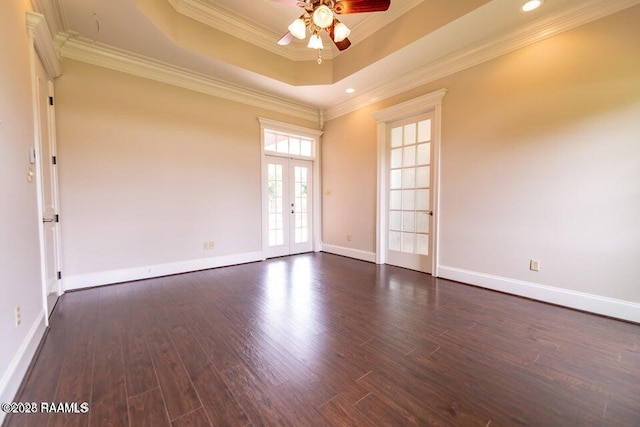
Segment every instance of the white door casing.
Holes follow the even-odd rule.
[[[45,305],[47,316],[51,314],[60,294],[59,271],[59,231],[57,193],[57,184],[55,138],[53,134],[53,107],[49,100],[54,98],[50,94],[50,84],[43,67],[38,59],[36,64],[39,132],[36,153],[36,159],[38,166],[39,195],[41,200],[42,234],[43,258]]]
[[[446,88],[376,112],[374,116],[378,123],[377,130],[378,146],[377,188],[378,192],[377,199],[376,261],[379,264],[392,263],[423,271],[427,271],[438,277],[438,243],[439,221],[438,213],[439,199],[438,184],[439,180],[440,130],[442,100],[446,94]],[[413,209],[413,211],[430,212],[429,231],[428,235],[430,240],[428,253],[431,260],[423,260],[409,265],[399,264],[393,252],[390,257],[387,249],[390,243],[388,239],[390,229],[389,219],[391,166],[391,132],[394,127],[403,126],[404,121],[417,123],[420,115],[426,114],[431,121],[431,144],[429,165],[430,169],[429,198],[429,209]],[[393,168],[400,171],[401,183],[404,164],[401,159],[400,167]],[[426,190],[426,187],[414,187],[413,190]],[[402,215],[403,209],[395,209]],[[409,176],[406,180],[411,181]],[[401,223],[404,218],[400,217]],[[406,211],[411,212],[411,208]]]
[[[318,186],[320,182],[320,159],[319,155],[322,131],[311,129],[263,118],[258,118],[261,129],[262,187],[262,250],[264,259],[273,257],[313,251],[317,252],[321,251],[321,219],[320,190]],[[270,211],[269,186],[270,177],[272,182],[271,191],[274,191],[274,182],[282,180],[282,207],[278,209],[287,214],[279,224],[277,217],[275,227],[273,215],[279,212]],[[272,230],[287,230],[282,239],[283,243],[279,243],[277,236],[275,245],[270,245],[270,238],[274,244]],[[275,135],[277,141],[274,146],[270,145]],[[284,245],[285,236],[292,243]],[[275,175],[270,176],[269,165]],[[278,167],[282,176],[277,174]],[[304,187],[305,193],[299,193]]]
[[[56,160],[55,116],[52,80],[61,74],[61,66],[56,56],[44,16],[28,11],[26,17],[30,40],[30,52],[34,129],[34,159],[36,174],[38,221],[41,225],[39,230],[43,308],[46,314],[46,324],[61,292],[59,275],[60,253],[60,233],[58,221],[58,188]]]
[[[432,131],[433,112],[390,123],[389,122],[387,140],[388,167],[386,171],[387,191],[386,221],[387,227],[386,263],[428,273],[432,273],[432,208],[432,191],[431,160],[433,156]]]

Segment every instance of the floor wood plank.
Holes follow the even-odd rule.
[[[128,409],[131,422],[130,425],[140,427],[155,427],[170,426],[168,415],[164,402],[160,388],[156,388],[149,391],[130,398],[128,401]]]
[[[51,320],[51,327],[16,401],[91,403],[88,414],[7,415],[4,426],[62,425],[79,426],[201,426],[318,425],[343,426],[418,425],[530,425],[534,426],[577,425],[630,426],[640,424],[640,326],[438,279],[422,273],[325,254],[308,254],[67,293],[61,298]]]

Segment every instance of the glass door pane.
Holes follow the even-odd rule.
[[[279,164],[270,163],[267,165],[268,175],[268,213],[269,217],[268,226],[268,246],[272,247],[284,244],[284,221],[283,214],[284,210],[283,185],[283,165]]]
[[[312,251],[313,238],[312,207],[312,162],[303,160],[296,160],[271,156],[267,156],[266,169],[266,217],[264,222],[266,229],[266,258]]]
[[[290,162],[290,168],[292,180],[291,187],[292,185],[291,194],[292,194],[291,205],[292,218],[291,225],[291,254],[297,253],[308,252],[312,250],[312,162],[308,161],[291,159]]]
[[[388,236],[387,257],[388,263],[418,270],[430,272],[430,233],[431,199],[432,117],[427,114],[416,118],[404,120],[391,125],[387,150],[389,162],[387,195],[388,193]]]

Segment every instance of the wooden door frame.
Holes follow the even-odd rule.
[[[42,302],[45,315],[45,326],[50,325],[47,310],[48,283],[47,285],[45,254],[46,250],[44,233],[42,225],[43,213],[44,208],[42,204],[43,196],[42,176],[41,157],[41,120],[49,120],[49,142],[52,149],[52,155],[56,155],[56,134],[54,105],[49,105],[47,118],[40,117],[40,100],[38,86],[37,61],[41,62],[47,76],[47,96],[53,98],[54,92],[53,79],[61,75],[62,71],[60,63],[57,57],[46,21],[43,15],[32,12],[26,12],[26,19],[29,38],[31,84],[32,88],[32,96],[34,143],[36,178],[37,215],[39,240],[40,270],[42,293]],[[58,225],[55,230],[56,236],[53,255],[59,270],[61,266],[60,229]],[[52,196],[58,209],[59,204],[57,174],[53,172],[51,177],[53,190]],[[58,297],[62,292],[60,278],[57,283]]]
[[[282,157],[310,161],[312,165],[312,182],[314,187],[312,193],[312,201],[313,205],[312,214],[312,248],[313,252],[320,252],[322,231],[321,226],[322,222],[321,217],[321,190],[320,186],[321,180],[321,141],[322,131],[259,117],[258,120],[260,125],[261,169],[261,221],[262,259],[265,260],[268,247],[268,215],[266,214],[268,205],[268,199],[266,190],[267,182],[267,156]],[[264,130],[269,130],[306,137],[314,140],[313,155],[310,157],[293,155],[284,153],[266,152],[264,148]]]
[[[432,275],[438,278],[439,236],[439,207],[440,157],[442,101],[448,90],[442,89],[376,112],[374,116],[377,121],[377,173],[376,264],[386,264],[387,230],[387,217],[386,213],[387,199],[387,178],[388,154],[387,146],[390,124],[400,120],[432,111],[434,112],[433,133],[433,149],[432,168],[433,180],[431,184],[433,193],[433,240]]]

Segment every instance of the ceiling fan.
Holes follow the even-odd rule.
[[[288,27],[288,32],[277,43],[281,45],[288,45],[294,38],[305,39],[308,28],[310,36],[308,47],[319,51],[318,63],[322,62],[320,51],[324,48],[320,36],[320,31],[326,31],[334,43],[340,51],[347,49],[351,44],[348,38],[351,32],[346,25],[338,20],[337,15],[384,11],[388,10],[391,0],[298,0],[297,5],[305,12]],[[292,3],[288,0],[277,0],[283,3]]]

